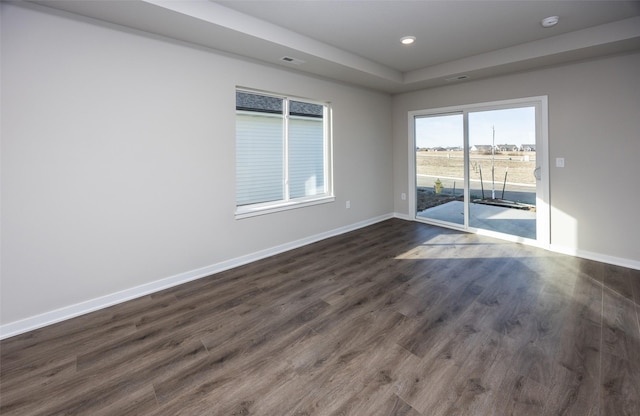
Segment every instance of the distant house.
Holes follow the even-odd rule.
[[[431,151],[439,152],[442,151],[446,151],[447,149],[443,147],[434,147],[429,150]]]
[[[486,153],[491,153],[492,151],[492,145],[472,145],[470,149],[471,152]]]
[[[534,144],[522,144],[520,148],[521,151],[536,151],[536,145]]]
[[[496,146],[496,150],[503,152],[511,152],[520,151],[519,146],[512,144],[501,144]]]

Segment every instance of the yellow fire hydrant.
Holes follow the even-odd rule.
[[[443,186],[443,185],[439,178],[435,181],[434,187],[435,193],[438,194],[442,192]]]

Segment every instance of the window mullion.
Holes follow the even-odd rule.
[[[328,109],[325,105],[323,108],[323,143],[324,165],[324,180],[323,178],[324,188],[323,190],[325,194],[329,189],[329,184],[332,179],[330,176],[331,168],[330,164],[332,159],[330,154],[332,150],[329,142],[330,138],[328,133],[330,128],[330,118]]]
[[[289,179],[289,124],[290,117],[289,116],[290,113],[289,108],[289,99],[283,97],[284,125],[283,131],[284,149],[284,192],[285,190],[284,200],[286,201],[290,200]]]

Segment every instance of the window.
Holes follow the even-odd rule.
[[[236,218],[239,218],[324,202],[332,201],[330,162],[329,111],[328,105],[305,100],[241,90],[236,90]]]

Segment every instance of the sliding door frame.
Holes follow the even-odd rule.
[[[550,244],[549,168],[548,119],[548,96],[536,96],[522,98],[464,105],[411,111],[408,112],[408,175],[409,179],[408,190],[409,215],[412,220],[464,231],[495,237],[511,241],[548,248]],[[474,112],[507,109],[519,107],[535,107],[536,143],[536,164],[540,171],[541,178],[536,185],[536,236],[535,240],[488,230],[469,227],[469,162],[469,129],[468,114]],[[464,171],[464,194],[465,198],[464,209],[464,224],[445,223],[417,217],[416,200],[416,153],[415,120],[418,117],[446,115],[463,113]]]

